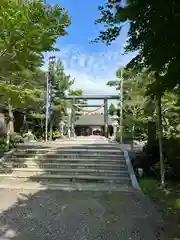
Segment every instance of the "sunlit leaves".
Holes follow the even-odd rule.
[[[139,50],[138,56],[133,59],[128,66],[134,67],[138,69],[147,68],[151,71],[160,73],[163,73],[163,77],[158,79],[158,81],[162,81],[163,90],[172,89],[180,83],[180,64],[179,66],[180,58],[180,44],[179,46],[180,38],[179,32],[180,26],[180,4],[178,0],[164,2],[160,1],[140,0],[132,0],[126,1],[126,3],[123,7],[120,0],[107,0],[105,6],[100,8],[101,17],[95,23],[104,23],[104,30],[100,32],[99,37],[96,39],[109,44],[115,40],[120,33],[122,24],[129,22],[130,24],[130,29],[128,35],[128,40],[125,51],[130,52]]]
[[[13,106],[15,108],[27,106],[28,107],[32,107],[34,103],[35,104],[38,103],[38,102],[41,97],[41,91],[39,90],[35,90],[31,89],[21,88],[20,86],[12,85],[13,84],[0,83],[0,91],[1,101],[4,103],[6,103],[8,99],[11,99],[11,103]]]
[[[44,73],[39,70],[43,63],[43,52],[54,50],[54,45],[58,37],[66,35],[66,27],[69,26],[70,22],[67,12],[61,6],[57,5],[53,6],[46,4],[41,0],[28,1],[14,0],[1,0],[0,11],[0,78],[1,82],[0,89],[0,101],[4,104],[10,101],[13,107],[28,107],[41,102],[44,100],[45,81],[46,77]]]

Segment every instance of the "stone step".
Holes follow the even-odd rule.
[[[71,143],[65,144],[55,144],[55,143],[47,145],[43,145],[29,146],[24,145],[22,146],[18,146],[17,149],[22,149],[20,150],[27,149],[57,149],[70,148],[87,149],[105,149],[103,148],[115,149],[119,150],[121,146],[120,144],[118,145],[104,143],[102,144],[80,144],[77,142],[73,143],[75,144],[69,144]]]
[[[72,175],[83,174],[101,175],[116,176],[128,176],[128,171],[120,170],[116,170],[92,169],[82,168],[70,169],[64,168],[66,169],[49,168],[46,168],[42,169],[37,167],[38,168],[12,168],[14,169],[8,168],[4,168],[0,169],[0,173],[10,173],[10,172],[14,173],[19,172],[28,173],[39,174],[43,173],[50,174],[74,174]]]
[[[56,163],[46,163],[46,162],[42,164],[41,162],[39,163],[38,163],[34,161],[28,161],[24,162],[6,162],[1,165],[0,164],[0,168],[3,167],[8,167],[10,168],[15,167],[19,168],[23,167],[32,168],[37,168],[37,166],[40,168],[69,168],[75,169],[78,167],[90,168],[99,169],[113,169],[118,170],[116,169],[126,170],[127,168],[128,167],[124,164],[116,163],[97,163],[99,162],[93,163],[80,163],[82,162],[74,163],[60,163],[62,162]]]
[[[0,179],[2,177],[4,177],[8,179],[19,179],[21,178],[29,180],[29,179],[34,180],[40,180],[42,179],[53,180],[55,179],[59,181],[60,180],[73,180],[92,181],[90,180],[97,181],[99,180],[104,181],[115,181],[119,183],[130,183],[130,180],[128,176],[124,176],[108,175],[102,175],[104,176],[99,175],[85,174],[86,175],[80,174],[47,174],[49,173],[41,174],[34,173],[33,175],[31,172],[26,172],[22,171],[24,172],[17,172],[19,173],[14,172],[10,174],[5,174],[1,173],[0,175]]]
[[[72,159],[70,158],[76,159],[85,158],[90,159],[94,158],[99,159],[123,159],[125,158],[121,155],[112,155],[94,154],[84,154],[86,153],[80,154],[49,154],[51,153],[46,154],[42,154],[36,153],[38,154],[16,154],[9,157],[9,159],[22,158],[26,158],[30,157],[31,158],[35,157],[37,160],[37,158],[42,159],[52,158],[61,159]]]
[[[123,156],[123,154],[119,151],[113,151],[115,152],[107,151],[91,151],[93,152],[89,151],[76,151],[78,150],[74,151],[64,150],[62,151],[48,151],[42,152],[44,151],[38,151],[34,152],[32,151],[20,151],[14,152],[14,155],[28,155],[26,154],[31,155],[29,154],[36,155],[90,155],[94,156],[92,155],[99,156]]]
[[[17,152],[25,152],[29,153],[34,152],[38,152],[42,153],[49,152],[62,153],[60,152],[67,153],[65,152],[72,153],[70,152],[81,153],[88,153],[86,152],[94,153],[94,152],[111,154],[122,153],[120,149],[111,149],[105,146],[104,148],[71,148],[73,147],[67,148],[58,148],[42,149],[18,149]]]
[[[37,167],[37,165],[42,167],[51,167],[53,166],[58,168],[62,167],[69,168],[78,167],[83,166],[81,167],[96,168],[104,168],[102,169],[111,168],[109,169],[113,168],[118,169],[123,167],[127,167],[125,163],[123,164],[121,164],[121,162],[114,163],[108,162],[109,163],[89,162],[84,163],[80,162],[70,163],[68,162],[64,163],[60,162],[56,163],[48,163],[46,160],[43,164],[41,161],[31,160],[33,161],[19,161],[21,162],[13,161],[15,162],[11,161],[3,162],[4,163],[0,164],[0,168],[3,167],[11,167],[16,166],[18,167],[22,165],[22,166],[24,165],[28,167]]]
[[[119,166],[126,166],[126,163],[124,159],[112,159],[106,158],[108,159],[100,158],[63,158],[49,158],[45,159],[41,158],[34,159],[36,158],[10,158],[12,159],[7,159],[9,160],[5,162],[8,163],[9,162],[18,163],[34,164],[34,163],[38,164],[42,164],[46,163],[51,164],[51,163],[64,164],[70,164],[72,163],[77,164],[81,163],[82,164],[92,163],[97,164],[95,163],[106,164],[119,164]]]

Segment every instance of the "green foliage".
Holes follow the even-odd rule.
[[[33,109],[35,113],[39,112],[41,120],[43,118],[45,101],[46,73],[40,69],[44,62],[43,53],[49,51],[56,51],[54,45],[58,37],[63,36],[67,34],[66,29],[70,24],[70,20],[66,11],[59,5],[50,5],[41,0],[30,1],[2,0],[0,8],[0,19],[1,23],[0,28],[1,33],[0,38],[0,103],[8,107],[9,116],[13,117],[13,109],[20,108]]]
[[[5,136],[4,137],[0,137],[0,149],[5,151],[16,147],[18,145],[16,144],[22,143],[24,142],[23,137],[17,133],[14,133],[10,135],[10,143],[8,147],[7,144],[7,140]]]
[[[0,149],[2,150],[6,149],[6,138],[4,137],[0,137]]]
[[[136,133],[136,138],[140,137],[139,136],[139,132],[140,134],[144,131],[138,131],[139,126],[140,122],[142,128],[143,126],[142,122],[146,122],[147,118],[144,114],[145,109],[144,109],[147,98],[145,95],[146,91],[147,83],[144,78],[147,78],[147,74],[146,77],[143,71],[138,73],[133,69],[124,69],[123,74],[123,120],[124,132],[128,135],[128,139],[132,131],[133,128],[137,134]],[[118,90],[120,89],[121,73],[122,69],[119,69],[116,74],[118,80],[114,81],[110,81],[106,84],[110,86],[111,87],[115,87],[117,91]]]
[[[11,0],[9,1],[3,0],[0,7],[0,18],[1,22],[0,29],[1,33],[0,40],[0,76],[1,80],[0,91],[0,102],[11,104],[13,108],[20,107],[30,107],[37,104],[40,100],[43,94],[42,89],[35,90],[34,78],[37,78],[38,74],[37,69],[43,65],[43,52],[55,50],[53,46],[57,38],[66,34],[66,30],[65,29],[70,23],[68,16],[64,9],[58,5],[53,6],[43,3],[45,2],[40,0],[30,1],[15,1]]]
[[[142,168],[144,171],[145,176],[152,177],[156,177],[156,179],[159,179],[160,167],[159,150],[159,146],[158,141],[156,138],[155,140],[150,142],[150,143],[145,145],[143,149],[143,153],[139,155],[138,155],[134,158],[132,158],[133,165],[137,168]],[[180,160],[179,162],[180,155],[179,151],[180,145],[180,139],[178,138],[170,137],[172,138],[164,138],[162,142],[163,144],[163,153],[165,161],[165,175],[166,179],[173,180],[180,180],[179,172],[180,170]]]
[[[85,100],[75,100],[73,103],[72,99],[69,103],[71,104],[69,105],[70,107],[74,105],[72,104],[75,104],[74,108],[75,116],[75,120],[77,120],[82,114],[80,110],[80,108],[76,107],[76,105],[80,105],[87,104],[87,101]],[[70,90],[69,95],[72,96],[82,96],[83,92],[81,89],[76,89],[78,90]]]
[[[123,135],[123,143],[126,144],[130,144],[132,140],[131,133],[124,132]],[[121,133],[118,131],[116,134],[116,141],[120,143],[121,141]]]
[[[52,139],[55,140],[61,137],[61,133],[58,131],[53,131],[52,134]],[[48,137],[50,137],[51,133],[49,131],[48,133]]]
[[[41,91],[37,89],[38,90],[34,89],[22,88],[21,86],[17,85],[4,83],[0,83],[0,90],[1,100],[4,104],[5,103],[10,99],[10,102],[13,107],[13,108],[17,108],[26,106],[31,107],[38,103],[41,98]]]
[[[54,131],[52,135],[53,139],[61,138],[60,137],[61,135],[59,131],[55,131],[55,133]]]
[[[117,114],[117,110],[115,106],[113,106],[115,105],[111,103],[108,110],[110,116],[114,116],[112,115]]]
[[[143,70],[138,72],[133,69],[128,68],[124,70],[123,77],[124,81],[123,92],[124,97],[123,106],[123,118],[124,132],[127,133],[132,131],[132,127],[134,126],[135,134],[135,139],[142,139],[147,138],[146,132],[147,126],[147,121],[152,121],[156,122],[157,116],[155,101],[153,94],[147,96],[149,90],[149,86],[155,82],[155,78],[147,71]],[[168,138],[173,136],[178,137],[180,133],[178,125],[179,125],[180,107],[180,102],[179,93],[178,89],[173,91],[165,91],[162,100],[162,119],[163,131],[164,137]],[[117,72],[117,81],[110,81],[106,84],[111,87],[115,87],[118,91],[120,85],[119,70]]]
[[[17,147],[15,146],[19,143],[23,143],[24,142],[23,138],[20,134],[16,133],[14,133],[10,135],[10,143],[12,147]]]
[[[153,179],[143,179],[140,181],[140,185],[144,193],[150,196],[152,200],[161,202],[161,204],[165,205],[166,209],[165,208],[167,214],[172,213],[177,214],[180,208],[179,203],[180,197],[179,188],[179,184],[171,182],[168,182],[167,187],[167,192],[159,188],[159,182]],[[167,193],[168,191],[168,195]]]
[[[124,24],[128,22],[130,25],[130,29],[128,35],[128,41],[125,50],[127,52],[138,51],[138,55],[128,64],[139,69],[147,68],[151,71],[164,74],[163,77],[158,79],[164,89],[172,89],[179,83],[180,77],[180,65],[179,67],[180,57],[179,52],[180,48],[179,44],[180,38],[178,32],[180,28],[180,7],[178,0],[170,1],[165,4],[160,1],[154,1],[146,0],[142,1],[134,0],[128,0],[123,7],[120,0],[107,0],[105,5],[100,7],[99,8],[101,14],[100,18],[95,23],[104,23],[105,27],[105,30],[100,32],[100,36],[96,39],[109,44],[118,37]]]
[[[57,38],[66,34],[65,27],[69,25],[69,19],[67,14],[61,6],[57,5],[53,6],[46,4],[42,0],[28,1],[8,1],[4,0],[1,4],[0,11],[0,16],[1,24],[0,29],[2,33],[0,40],[0,55],[1,63],[8,62],[12,68],[11,70],[22,70],[21,66],[28,69],[32,69],[34,67],[40,66],[43,58],[42,53],[46,51],[50,51],[54,50],[53,46]],[[7,58],[8,56],[12,56],[12,58]]]
[[[165,227],[163,232],[161,236],[162,239],[171,239],[178,238],[180,231],[179,227],[180,211],[179,203],[180,201],[180,190],[179,192],[180,185],[176,182],[167,182],[165,190],[160,188],[159,186],[159,182],[153,179],[152,179],[144,178],[146,179],[141,179],[140,184],[141,188],[146,195],[153,201],[158,211],[161,215],[164,221],[166,226],[172,226],[170,227]]]
[[[52,114],[53,118],[53,122],[58,124],[61,119],[63,119],[63,118],[66,113],[66,109],[68,105],[68,101],[64,99],[67,92],[69,92],[72,85],[73,85],[74,81],[74,80],[71,79],[71,76],[66,74],[64,68],[63,64],[59,59],[55,65],[54,73],[53,90],[54,95],[53,98],[53,103],[52,108],[53,112]]]

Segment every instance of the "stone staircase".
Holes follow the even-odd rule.
[[[93,138],[84,138],[80,138],[72,140],[66,140],[57,142],[24,144],[20,145],[16,151],[5,161],[0,164],[0,187],[10,187],[14,186],[14,188],[40,188],[65,189],[63,188],[72,189],[80,189],[91,190],[97,189],[105,190],[110,189],[119,190],[121,187],[123,190],[131,188],[131,183],[127,167],[122,153],[119,148],[119,146],[113,143],[109,143],[106,139]]]

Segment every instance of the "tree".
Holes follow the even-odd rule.
[[[74,121],[76,121],[82,114],[82,113],[79,107],[77,106],[80,105],[87,104],[87,101],[85,100],[78,100],[76,98],[74,102],[73,100],[71,101],[70,102],[71,107],[75,108],[74,109]],[[69,95],[72,96],[82,96],[83,92],[81,89],[76,89],[78,90],[70,90]]]
[[[43,52],[55,50],[53,46],[57,38],[66,34],[65,28],[70,24],[69,17],[62,7],[58,5],[52,6],[45,4],[42,0],[26,1],[2,0],[0,8],[0,19],[1,23],[0,28],[1,33],[0,40],[0,77],[1,81],[0,90],[1,101],[8,106],[11,126],[10,131],[13,131],[13,116],[12,112],[14,108],[21,107],[29,107],[34,103],[36,104],[41,95],[42,91],[32,89],[33,77],[37,69],[43,65]]]
[[[64,117],[65,114],[66,116],[66,109],[68,105],[68,101],[65,99],[65,95],[70,92],[70,89],[74,82],[74,80],[71,80],[71,76],[66,74],[64,68],[63,64],[59,59],[55,65],[54,75],[53,88],[53,99],[52,112],[50,126],[50,140],[52,137],[53,126],[58,126],[58,125],[61,119],[62,121]]]
[[[166,91],[162,99],[162,117],[163,131],[166,138],[175,137],[175,138],[179,137],[179,130],[178,130],[180,111],[180,103],[179,92],[177,92],[176,90],[172,92]]]
[[[126,69],[124,76],[124,101],[123,106],[126,116],[130,115],[130,120],[127,124],[131,126],[132,139],[134,139],[136,125],[138,117],[142,116],[145,122],[147,116],[143,116],[145,112],[149,115],[154,115],[154,111],[156,110],[156,118],[158,134],[160,162],[161,184],[164,188],[164,179],[165,171],[163,153],[163,146],[162,117],[162,97],[163,93],[162,91],[161,80],[158,79],[162,76],[151,74],[146,70],[137,73],[134,69]],[[114,82],[112,81],[107,84],[117,86],[117,90],[120,85],[118,81]],[[153,89],[152,93],[149,91]],[[150,103],[152,106],[150,109]],[[118,71],[117,74],[118,77]],[[153,104],[156,103],[156,105]],[[127,116],[126,119],[127,122]]]
[[[128,0],[123,7],[120,0],[108,0],[104,6],[99,7],[101,16],[95,23],[104,23],[105,27],[105,30],[100,32],[100,36],[96,39],[109,44],[116,39],[119,34],[124,23],[129,23],[130,27],[127,44],[125,50],[127,52],[138,51],[138,55],[129,64],[129,66],[139,69],[146,68],[150,71],[156,72],[159,74],[163,73],[163,77],[157,80],[162,82],[162,89],[163,93],[167,89],[171,89],[180,83],[180,54],[179,56],[180,47],[179,43],[180,39],[178,32],[180,28],[180,5],[179,0],[169,1],[165,4],[161,1],[154,1],[146,0],[142,1],[134,0]]]
[[[117,115],[117,110],[115,106],[113,106],[115,105],[111,103],[108,110],[110,116],[112,116],[116,113]]]
[[[134,138],[134,133],[136,126],[136,122],[137,124],[140,120],[142,123],[143,111],[143,110],[146,98],[145,95],[146,84],[143,77],[143,73],[138,73],[133,69],[125,69],[123,75],[123,99],[124,125],[124,129],[131,132],[132,134],[133,140]],[[121,81],[120,69],[119,69],[116,74],[118,80],[108,82],[107,85],[111,87],[115,87],[119,92],[120,88],[120,79]]]

